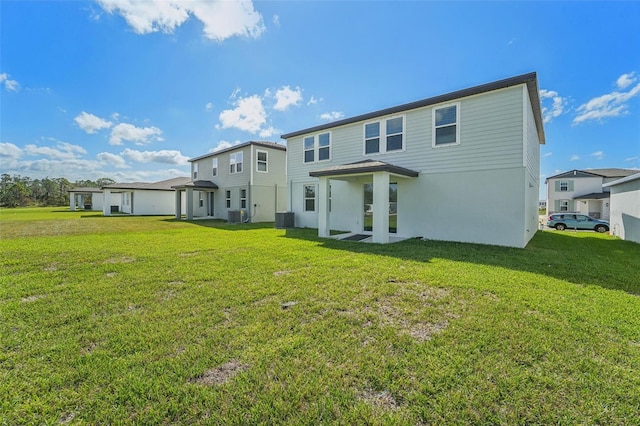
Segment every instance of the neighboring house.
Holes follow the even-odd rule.
[[[616,235],[623,239],[640,243],[640,173],[636,170],[635,174],[604,184],[605,189],[610,189],[610,204],[611,208],[610,223],[610,231],[612,235]]]
[[[86,210],[103,211],[103,192],[101,188],[87,187],[77,187],[69,190],[70,210],[74,211],[78,208]]]
[[[546,210],[547,206],[546,200],[539,200],[539,210]]]
[[[296,226],[318,228],[319,237],[329,237],[331,230],[340,230],[355,234],[369,235],[372,242],[385,243],[410,237],[522,247],[532,238],[538,227],[539,145],[545,141],[536,73],[530,73],[286,134],[288,155],[287,172],[290,211],[294,212]]]
[[[634,174],[637,170],[613,168],[601,169],[572,170],[552,176],[546,179],[547,189],[547,210],[548,214],[560,212],[576,212],[609,221],[610,211],[609,188],[605,187],[606,183]]]
[[[250,222],[275,222],[275,212],[286,209],[286,146],[272,142],[250,141],[191,159],[192,178],[187,182],[174,186],[178,195],[186,192],[186,219],[191,220],[195,217],[208,217]],[[183,209],[179,203],[175,203],[175,217],[181,219]]]
[[[119,183],[107,185],[102,188],[104,200],[112,200],[109,202],[103,200],[103,212],[106,217],[116,212],[134,215],[172,215],[175,210],[175,191],[172,187],[189,181],[189,177],[179,177],[162,181],[149,183],[147,182]]]

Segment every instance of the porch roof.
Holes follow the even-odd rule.
[[[206,190],[217,189],[219,188],[214,182],[206,180],[198,180],[194,181],[190,181],[182,184],[172,186],[173,189],[182,189],[191,188],[199,190],[200,189]]]
[[[342,165],[332,166],[327,168],[309,172],[310,177],[316,177],[339,176],[378,172],[386,172],[397,175],[408,177],[417,177],[419,172],[385,162],[373,160],[366,160]]]
[[[608,198],[610,197],[610,193],[606,192],[602,192],[598,193],[591,193],[579,196],[578,197],[574,197],[575,200],[597,200],[601,199]]]

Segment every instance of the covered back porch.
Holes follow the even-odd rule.
[[[204,180],[197,180],[195,181],[191,181],[184,184],[173,186],[172,187],[175,191],[175,217],[178,221],[182,219],[182,193],[186,192],[185,215],[186,220],[194,220],[194,192],[199,191],[207,194],[202,200],[207,212],[209,212],[212,217],[213,213],[213,198],[211,195],[219,188],[216,184],[210,181]]]

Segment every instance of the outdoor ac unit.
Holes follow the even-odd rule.
[[[294,212],[276,212],[275,221],[275,229],[285,229],[294,227]]]
[[[241,223],[242,221],[242,215],[240,210],[229,210],[228,213],[228,222],[231,223]]]

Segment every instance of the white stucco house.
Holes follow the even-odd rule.
[[[347,237],[380,243],[392,242],[402,238],[422,237],[429,239],[524,247],[538,229],[539,147],[545,140],[536,73],[529,73],[281,135],[287,142],[288,209],[294,213],[296,227],[318,228],[319,237],[329,237],[331,230],[347,231]]]
[[[175,217],[181,220],[183,210],[188,221],[198,217],[206,217],[229,220],[247,222],[273,222],[277,211],[286,210],[286,146],[272,142],[258,141],[250,141],[190,159],[192,176],[188,181],[172,187],[176,190]],[[180,198],[182,193],[186,195],[186,206],[181,208]]]
[[[638,170],[615,168],[598,169],[572,170],[549,177],[545,180],[547,187],[547,210],[548,214],[560,212],[575,212],[606,220],[610,219],[610,189],[605,184],[633,174]]]
[[[190,177],[179,177],[156,182],[144,182],[122,183],[111,184],[102,187],[103,197],[103,214],[108,217],[113,213],[121,213],[133,215],[173,215],[175,208],[175,191],[172,186],[182,184],[189,181]],[[184,199],[180,202],[184,205]]]
[[[623,239],[640,243],[640,173],[636,170],[635,174],[604,184],[605,188],[610,190],[610,204],[611,212],[609,220],[611,234],[619,237]]]

